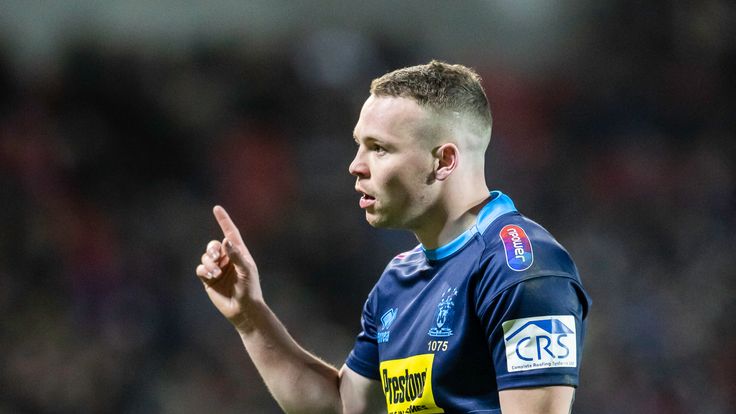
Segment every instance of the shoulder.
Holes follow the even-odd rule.
[[[497,317],[502,320],[510,308],[515,310],[521,319],[541,315],[579,315],[581,319],[586,316],[591,303],[590,299],[583,286],[576,265],[567,250],[541,225],[518,213],[511,213],[500,218],[483,233],[485,248],[474,290],[477,309],[480,315],[492,320]]]
[[[542,226],[517,212],[513,212],[500,217],[483,232],[482,237],[485,246],[481,261],[484,278],[491,278],[496,290],[501,290],[516,283],[536,277],[549,276],[558,276],[572,279],[579,282],[579,277],[577,269],[572,258],[565,248]]]
[[[379,278],[373,288],[371,294],[376,295],[382,292],[393,291],[396,285],[411,278],[427,266],[427,261],[420,244],[412,249],[398,254],[391,259],[385,267]]]
[[[421,265],[426,262],[426,258],[420,245],[417,246],[410,250],[398,254],[389,262],[384,271],[384,273],[388,270],[395,268],[415,267],[416,266]]]

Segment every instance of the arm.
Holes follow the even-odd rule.
[[[505,414],[569,414],[571,410],[575,389],[569,386],[549,386],[545,387],[512,389],[503,390],[499,392],[501,411]]]
[[[344,365],[340,371],[340,392],[343,403],[343,411],[346,414],[373,413],[386,412],[385,398],[379,381],[364,377],[351,369],[346,365]]]
[[[584,293],[572,279],[560,277],[539,277],[526,280],[503,291],[492,304],[491,311],[481,312],[481,318],[486,326],[499,388],[499,400],[503,413],[569,413],[578,381],[580,360],[585,330],[584,320],[586,313]],[[523,367],[527,362],[540,363],[543,367],[535,369],[511,369]],[[551,362],[568,364],[566,366],[554,366]],[[491,312],[500,309],[499,314]]]
[[[215,206],[214,214],[225,236],[223,243],[215,240],[209,242],[196,272],[213,304],[236,328],[248,353],[271,393],[284,411],[288,413],[360,413],[366,406],[371,381],[345,368],[339,371],[308,352],[297,344],[265,302],[261,291],[256,264],[244,243],[238,229],[222,207]]]

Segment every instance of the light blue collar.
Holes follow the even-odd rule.
[[[483,234],[493,221],[504,214],[517,211],[513,202],[508,196],[499,191],[490,191],[491,200],[480,210],[475,224],[449,243],[435,249],[425,249],[423,245],[420,245],[428,260],[440,260],[445,258],[460,250],[476,234]]]

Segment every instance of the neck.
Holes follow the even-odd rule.
[[[478,214],[489,198],[489,191],[483,180],[483,184],[471,189],[467,188],[463,191],[456,191],[452,194],[442,197],[431,217],[427,221],[427,225],[419,229],[415,229],[414,232],[419,242],[427,249],[435,249],[450,242],[476,223]],[[455,186],[461,190],[463,187]]]

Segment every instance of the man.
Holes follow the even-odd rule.
[[[411,230],[421,245],[392,259],[370,294],[363,310],[362,329],[344,366],[338,371],[298,346],[266,304],[260,288],[257,267],[237,229],[222,207],[213,210],[225,236],[223,241],[210,241],[196,271],[214,305],[238,330],[247,351],[275,399],[286,412],[367,413],[372,400],[384,401],[390,413],[569,413],[578,377],[587,310],[590,304],[570,256],[542,227],[518,213],[512,201],[501,192],[487,190],[484,173],[484,156],[491,134],[491,112],[478,75],[464,66],[433,61],[428,64],[397,70],[373,81],[353,134],[358,150],[348,170],[356,177],[356,189],[361,195],[359,202],[371,226]]]

